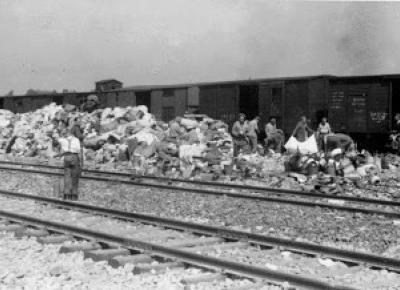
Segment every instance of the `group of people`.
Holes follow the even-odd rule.
[[[251,121],[247,121],[245,114],[239,114],[239,120],[234,123],[232,129],[232,134],[234,141],[234,156],[237,156],[241,150],[245,150],[247,146],[251,152],[254,153],[258,150],[259,145],[258,141],[261,132],[259,126],[260,120],[261,120],[259,116],[255,116]],[[284,136],[283,131],[277,128],[276,119],[272,117],[265,127],[265,132],[266,136],[265,140],[266,147],[271,149],[277,152],[280,152],[284,141]]]
[[[355,144],[349,135],[339,133],[334,134],[326,117],[323,117],[316,131],[310,128],[308,119],[304,116],[302,116],[293,131],[291,135],[296,138],[299,142],[304,142],[313,134],[315,134],[319,149],[321,152],[328,153],[335,149],[341,149],[342,151],[346,151]],[[234,156],[236,156],[247,148],[251,153],[255,153],[260,147],[258,142],[260,134],[260,116],[255,116],[251,121],[247,121],[245,114],[239,114],[239,120],[235,122],[232,128],[232,135],[234,139]],[[275,152],[281,152],[284,142],[284,134],[282,130],[277,128],[276,118],[272,117],[269,122],[265,125],[265,132],[266,138],[264,139],[265,149],[271,149]]]

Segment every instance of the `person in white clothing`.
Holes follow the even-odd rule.
[[[61,153],[64,158],[64,196],[63,196],[65,200],[71,200],[75,201],[78,200],[78,187],[80,174],[81,170],[80,165],[80,154],[81,148],[79,139],[74,136],[70,130],[65,130],[61,133],[61,137],[58,141],[60,145],[61,149]]]
[[[323,117],[321,122],[318,127],[318,139],[319,147],[321,151],[326,151],[326,144],[327,140],[326,140],[328,135],[332,133],[332,131],[330,126],[328,122],[326,117]]]

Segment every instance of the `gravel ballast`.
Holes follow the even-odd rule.
[[[400,244],[400,231],[397,221],[383,217],[363,214],[329,210],[322,208],[315,208],[264,202],[252,201],[227,197],[218,197],[182,192],[171,192],[163,190],[120,184],[116,182],[102,182],[86,180],[80,180],[81,201],[128,211],[134,211],[187,220],[214,225],[225,226],[257,233],[303,240],[344,248],[377,253],[383,253],[390,248]],[[1,188],[16,191],[47,196],[54,196],[54,189],[59,179],[53,176],[6,171],[0,171],[0,177],[3,181]]]

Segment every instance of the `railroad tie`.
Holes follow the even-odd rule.
[[[80,251],[86,252],[84,251],[89,251],[101,249],[101,248],[100,244],[94,242],[90,242],[88,243],[84,243],[69,245],[64,245],[60,248],[59,253],[68,253]]]
[[[72,240],[74,238],[68,235],[49,235],[51,236],[38,237],[37,240],[39,243],[46,244],[57,244]]]
[[[235,287],[229,289],[231,290],[251,290],[262,289],[265,285],[266,284],[261,282],[251,283],[251,282],[244,285],[242,285]],[[284,286],[286,287],[282,287],[282,289],[290,290],[294,290],[297,288],[293,287],[289,286],[290,287]]]
[[[127,264],[129,263],[135,265],[135,264],[146,263],[150,263],[154,260],[153,259],[150,255],[144,254],[139,254],[135,255],[130,255],[116,256],[109,260],[108,262],[110,266],[115,268],[122,267]]]
[[[40,237],[44,237],[49,235],[49,233],[47,230],[43,229],[35,229],[29,228],[27,229],[23,229],[25,230],[15,232],[15,237],[20,238],[25,236],[32,237],[36,237],[36,238]]]
[[[207,283],[211,282],[224,280],[226,278],[225,275],[218,273],[209,273],[205,274],[201,274],[184,278],[180,280],[180,283],[184,285],[191,285],[201,283]]]
[[[5,225],[1,225],[0,228],[0,232],[20,232],[24,230],[25,228],[25,227],[19,224],[7,224]]]
[[[155,264],[141,264],[134,267],[133,272],[135,274],[140,274],[149,272],[156,273],[162,273],[169,269],[183,268],[184,264],[181,262],[165,262],[167,263]]]
[[[94,261],[99,261],[104,260],[108,261],[117,256],[130,255],[130,251],[128,249],[120,248],[113,248],[109,249],[102,249],[87,251],[84,252],[84,258],[87,259],[91,258]]]

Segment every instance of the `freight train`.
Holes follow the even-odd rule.
[[[157,118],[166,121],[188,112],[206,114],[210,117],[220,119],[231,125],[237,118],[239,113],[244,112],[249,119],[259,114],[264,124],[273,116],[277,119],[278,127],[282,128],[286,135],[290,135],[300,117],[304,115],[310,118],[312,127],[316,128],[321,118],[326,115],[334,131],[347,133],[351,135],[361,144],[370,148],[379,147],[383,145],[391,131],[395,126],[393,118],[396,113],[400,113],[400,75],[337,76],[327,75],[315,76],[260,79],[251,80],[155,86],[143,86],[123,87],[122,83],[113,79],[96,82],[96,90],[84,92],[44,94],[0,97],[0,107],[15,112],[23,112],[33,110],[52,102],[59,104],[68,104],[81,105],[89,94],[97,94],[103,107],[146,105]]]

